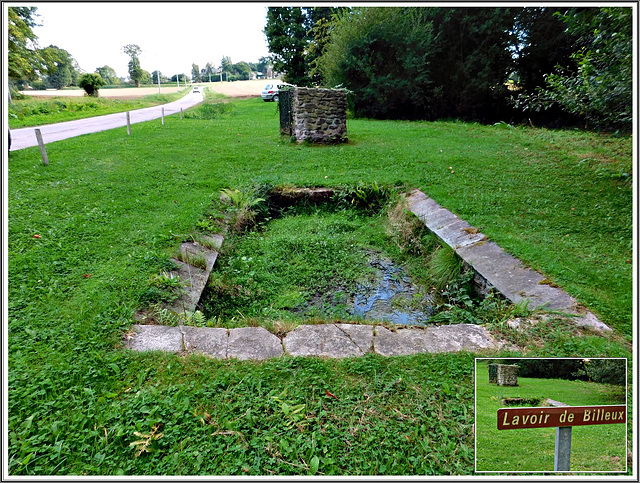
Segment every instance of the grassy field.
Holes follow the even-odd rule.
[[[349,144],[331,146],[297,145],[279,137],[276,104],[253,99],[226,103],[226,108],[198,107],[196,117],[137,124],[128,137],[124,128],[48,144],[49,167],[43,167],[37,147],[11,152],[8,162],[8,300],[9,472],[13,474],[472,474],[473,448],[469,428],[473,421],[473,356],[466,354],[384,358],[371,356],[343,361],[285,358],[261,363],[221,362],[193,356],[182,358],[160,354],[133,354],[119,348],[148,283],[161,272],[174,249],[208,219],[221,189],[259,185],[352,186],[360,181],[419,188],[482,231],[507,250],[543,272],[600,316],[626,343],[600,337],[576,337],[555,326],[536,353],[572,356],[628,356],[632,330],[632,234],[631,139],[586,133],[446,122],[431,123],[349,120]]]
[[[104,97],[95,98],[59,95],[49,98],[27,96],[25,99],[14,99],[9,106],[9,128],[14,129],[48,124],[132,110],[159,105],[179,99],[189,92],[190,88],[171,93],[158,93],[137,97],[123,96],[122,98]]]
[[[486,363],[478,362],[476,369],[476,471],[484,472],[552,472],[554,467],[555,428],[540,428],[513,430],[498,430],[496,426],[496,415],[499,408],[504,407],[502,397],[514,397],[552,399],[573,406],[620,405],[626,403],[625,387],[580,381],[572,381],[557,379],[518,378],[518,386],[499,386],[488,383],[488,368]],[[571,447],[571,472],[626,472],[626,455],[628,428],[626,424],[607,424],[605,425],[577,426],[572,428]]]

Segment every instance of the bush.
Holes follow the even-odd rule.
[[[98,92],[100,87],[106,85],[106,83],[99,74],[95,73],[86,73],[81,76],[78,80],[78,86],[83,88],[88,96],[98,97]]]

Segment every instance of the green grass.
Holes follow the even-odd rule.
[[[503,406],[502,397],[515,397],[551,399],[573,406],[610,405],[626,403],[625,387],[579,381],[572,381],[557,379],[518,378],[518,386],[499,386],[488,383],[488,368],[486,362],[478,362],[476,368],[476,470],[480,472],[554,472],[555,428],[535,428],[515,430],[497,430],[496,411]],[[605,425],[577,426],[572,428],[571,447],[571,471],[600,472],[626,472],[627,424],[607,424]]]
[[[473,360],[469,355],[421,355],[404,358],[368,357],[342,361],[287,358],[259,363],[218,362],[196,357],[130,353],[119,348],[142,294],[164,269],[175,248],[207,218],[222,189],[266,184],[304,186],[353,186],[360,182],[418,187],[576,296],[629,342],[632,333],[631,248],[631,186],[621,174],[631,172],[631,140],[586,133],[493,127],[452,122],[422,123],[349,120],[349,144],[333,146],[299,146],[279,137],[277,113],[271,104],[254,99],[233,102],[234,107],[209,119],[181,119],[176,116],[137,125],[129,137],[124,128],[47,144],[50,166],[43,167],[37,147],[11,152],[8,163],[8,389],[9,473],[22,474],[306,474],[317,460],[319,474],[470,474],[474,467],[468,426],[472,420]],[[580,337],[556,333],[549,344],[535,348],[537,354],[595,356],[626,355],[626,346],[602,337]],[[286,421],[298,417],[273,398],[287,389],[287,407],[303,404],[310,421],[304,431],[290,428]],[[129,445],[156,429],[158,451],[137,455]],[[324,396],[325,389],[338,396],[341,402]]]
[[[174,101],[184,96],[190,90],[184,89],[178,92],[167,94],[155,94],[133,99],[117,99],[85,97],[67,97],[35,98],[15,99],[9,106],[9,128],[14,129],[42,125],[79,119],[144,108]]]

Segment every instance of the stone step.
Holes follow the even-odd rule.
[[[181,315],[187,313],[193,313],[196,309],[218,256],[218,252],[224,240],[220,234],[214,234],[201,237],[204,244],[195,241],[182,243],[180,248],[182,260],[171,258],[178,268],[169,272],[170,277],[179,277],[182,283],[180,296],[170,304],[161,304],[160,309],[166,309],[176,314]],[[138,311],[133,317],[138,321],[145,321],[149,314],[145,311]],[[204,260],[204,267],[194,265],[194,259]]]
[[[517,258],[509,254],[465,221],[441,206],[420,190],[414,190],[407,198],[409,210],[417,216],[425,225],[430,230],[449,246],[485,280],[487,285],[494,288],[513,303],[528,302],[528,308],[552,310],[574,315],[576,325],[589,326],[600,331],[611,331],[609,327],[597,319],[594,314],[580,306],[576,300],[560,288],[548,284],[544,276],[527,267]]]
[[[446,352],[496,350],[504,346],[502,342],[495,339],[483,326],[464,324],[418,328],[401,328],[393,331],[379,325],[335,324],[319,324],[315,325],[301,325],[286,334],[282,339],[261,327],[248,327],[231,329],[184,326],[133,325],[124,343],[126,348],[136,351],[166,351],[176,353],[201,353],[217,359],[260,360],[287,355],[291,356],[340,358],[361,356],[371,353],[388,356]]]

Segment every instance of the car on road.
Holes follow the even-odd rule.
[[[200,91],[199,86],[194,86],[193,89],[193,93],[200,93]]]
[[[280,83],[267,84],[263,90],[261,94],[262,99],[266,102],[272,101],[277,102],[279,101],[279,94],[281,89],[286,88],[291,88],[296,86],[282,82],[278,82]]]

